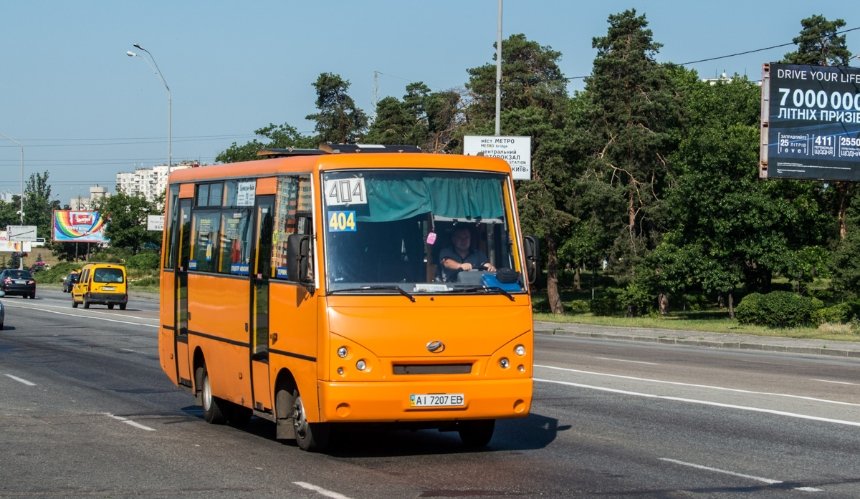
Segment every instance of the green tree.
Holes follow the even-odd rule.
[[[137,253],[147,244],[160,245],[161,237],[161,232],[148,231],[146,227],[147,215],[160,213],[155,204],[148,201],[140,194],[132,196],[120,191],[114,195],[103,199],[99,204],[98,209],[107,220],[105,235],[110,241],[111,247],[127,249]]]
[[[49,173],[47,172],[31,174],[25,185],[24,200],[24,224],[37,226],[37,236],[50,240],[51,236],[53,210],[61,208],[58,200],[51,200],[51,187],[48,182]],[[16,225],[20,223],[20,218],[17,212],[19,208],[15,208],[15,218],[12,224]]]
[[[850,228],[845,238],[840,241],[833,256],[833,286],[836,291],[844,293],[850,298],[857,299],[860,295],[860,261],[857,257],[860,252],[860,210],[853,208],[849,211],[848,224]],[[859,206],[856,198],[853,206]],[[860,196],[855,193],[855,198]]]
[[[802,28],[800,34],[792,40],[797,46],[797,50],[785,54],[783,62],[791,64],[802,64],[832,66],[830,65],[847,66],[851,57],[851,53],[847,48],[845,35],[838,35],[839,29],[844,27],[846,23],[842,18],[831,21],[820,15],[814,15],[801,20]]]
[[[653,217],[660,199],[668,187],[670,173],[667,158],[675,147],[673,130],[679,126],[681,110],[669,77],[669,69],[655,62],[655,56],[661,45],[653,41],[645,16],[638,16],[635,10],[629,10],[608,17],[609,28],[606,36],[594,38],[592,44],[597,51],[592,74],[586,80],[586,89],[594,105],[590,109],[590,120],[596,133],[595,154],[601,164],[607,181],[617,188],[626,201],[625,215],[626,231],[616,242],[616,255],[630,273],[654,234],[655,222]]]
[[[392,97],[386,97],[377,104],[376,117],[364,140],[370,143],[393,144],[406,144],[417,145],[427,152],[444,153],[453,152],[460,144],[457,133],[461,122],[460,95],[456,91],[433,92],[422,82],[408,84],[402,101]]]
[[[364,111],[358,108],[347,92],[351,83],[336,74],[328,73],[321,73],[313,85],[317,93],[316,106],[318,113],[307,115],[306,119],[316,122],[315,129],[318,135],[319,142],[328,143],[354,143],[362,137],[367,127],[368,119]]]
[[[568,129],[566,82],[558,66],[559,52],[526,39],[524,34],[510,36],[502,45],[503,52],[502,113],[500,117],[502,133],[506,135],[530,136],[532,140],[532,180],[517,183],[517,198],[524,230],[540,237],[544,243],[547,269],[547,296],[551,312],[561,314],[564,310],[559,291],[559,248],[572,230],[574,218],[568,211],[567,205],[571,192],[571,180],[577,176],[573,170]],[[471,93],[471,102],[465,111],[466,124],[461,128],[463,133],[490,134],[495,120],[495,64],[468,69],[470,77],[467,87]]]
[[[229,148],[222,152],[216,157],[216,161],[223,163],[228,163],[261,159],[257,154],[260,150],[272,148],[315,148],[318,144],[313,137],[302,135],[296,128],[285,123],[281,125],[270,124],[253,132],[257,135],[269,139],[263,143],[255,139],[242,145],[233,142]]]
[[[414,116],[410,114],[406,105],[394,97],[387,97],[377,102],[376,117],[365,138],[368,143],[393,145],[398,144],[418,144],[426,135],[426,131],[420,138],[415,136],[415,132],[418,125]]]

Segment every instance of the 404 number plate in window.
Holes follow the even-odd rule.
[[[460,407],[465,406],[465,399],[464,394],[460,393],[456,394],[410,394],[410,407]]]

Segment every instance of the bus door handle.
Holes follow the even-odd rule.
[[[278,333],[274,332],[276,333],[272,333],[270,336],[271,341],[273,344],[277,342],[278,338]]]

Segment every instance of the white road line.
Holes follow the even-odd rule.
[[[81,318],[85,318],[103,321],[126,324],[130,325],[156,328],[160,327],[158,325],[146,324],[136,322],[119,320],[93,316],[88,314],[79,314],[55,311],[36,307],[17,306],[17,307],[30,309],[54,314],[74,317]],[[154,319],[146,319],[150,321]]]
[[[620,362],[640,364],[647,365],[661,365],[657,363],[655,363],[642,361],[638,361],[622,359],[613,358],[605,357],[593,357],[596,359],[613,361]]]
[[[800,414],[788,412],[754,407],[720,403],[709,401],[651,394],[595,386],[569,382],[534,378],[534,381],[582,388],[634,396],[697,404],[718,407],[765,413],[815,421],[839,424],[850,426],[860,427],[860,422],[834,419]]]
[[[331,491],[315,485],[305,482],[298,482],[292,482],[296,485],[305,489],[313,491],[318,493],[321,495],[335,499],[349,499],[349,497],[339,493]]]
[[[534,367],[569,372],[616,378],[655,383],[707,389],[747,394],[781,397],[805,400],[832,404],[856,407],[860,407],[860,404],[805,396],[780,393],[762,392],[740,389],[708,385],[694,384],[638,377],[612,374],[580,370],[535,364]]]
[[[785,483],[782,481],[776,480],[739,473],[706,466],[667,458],[658,458],[662,461],[668,462],[680,465],[727,475],[749,479],[771,485]],[[797,487],[793,489],[795,490],[811,492],[820,492],[823,490],[810,487]]]
[[[36,384],[25,379],[24,379],[10,374],[6,374],[4,375],[18,382],[28,386],[36,386]]]
[[[125,348],[120,348],[121,352],[122,351],[133,353],[136,353],[136,351],[131,349]]]
[[[46,305],[46,304],[33,305],[25,304],[26,302],[13,303],[13,308],[23,308],[39,310],[44,310],[38,307],[44,307],[64,310],[68,310],[67,306]],[[116,312],[111,312],[86,309],[89,312],[85,315],[81,314],[82,317],[93,317],[93,315],[104,315],[117,316]],[[120,317],[144,320],[155,320],[155,318],[136,316],[123,313]],[[11,303],[7,301],[6,304]]]
[[[155,429],[141,424],[128,419],[123,417],[118,416],[108,413],[102,413],[111,418],[129,425],[134,427],[140,429],[148,431],[156,431]]]
[[[826,383],[845,385],[858,386],[858,384],[856,383],[838,381],[821,379],[814,379],[814,378],[811,380]]]

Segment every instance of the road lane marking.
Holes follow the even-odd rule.
[[[54,305],[49,305],[41,304],[37,306],[21,303],[15,303],[12,308],[24,308],[44,311],[48,311],[38,307],[45,307],[66,310],[68,310],[68,307],[62,307]],[[77,315],[77,316],[95,318],[94,315],[107,315],[116,316],[116,312],[113,312],[85,309],[89,313]],[[156,318],[136,316],[127,314],[122,314],[121,317],[145,320],[157,320]]]
[[[120,416],[117,416],[110,413],[102,413],[111,418],[129,425],[133,427],[147,431],[156,431],[155,429],[141,424]]]
[[[770,485],[783,484],[783,481],[776,480],[740,473],[687,462],[677,460],[668,458],[659,458],[659,460],[680,465],[727,475],[744,478],[764,483]],[[810,487],[795,487],[794,490],[813,492],[820,492],[824,490]]]
[[[42,308],[16,305],[14,308],[25,308],[54,314],[74,317],[79,318],[84,318],[130,325],[156,328],[160,327],[158,325],[146,324],[136,322],[120,320],[94,316],[87,314],[76,314],[72,313],[55,311]],[[158,320],[156,319],[144,319],[147,320]]]
[[[307,490],[310,490],[316,492],[321,495],[335,499],[350,499],[349,497],[339,493],[331,491],[315,485],[305,482],[296,481],[298,482],[293,482],[294,484]]]
[[[707,389],[739,393],[755,395],[760,395],[781,397],[798,399],[817,402],[856,407],[860,407],[860,404],[798,395],[780,393],[762,392],[709,385],[694,384],[679,382],[637,377],[580,370],[535,364],[534,367],[570,372],[639,381]]]
[[[18,382],[28,386],[36,386],[36,384],[25,379],[24,379],[10,374],[6,374],[4,375]]]
[[[820,379],[814,379],[814,378],[811,380],[827,383],[856,386],[859,385],[856,383],[846,382],[830,380]]]
[[[534,378],[534,381],[589,389],[627,395],[681,402],[733,409],[764,413],[810,420],[851,426],[860,427],[860,422],[834,419],[768,409],[746,406],[735,405],[702,400],[652,394],[609,388],[570,382]]]
[[[593,358],[602,360],[606,360],[620,362],[640,364],[647,365],[659,365],[661,364],[651,362],[639,361],[630,360],[605,357],[593,357]]]

